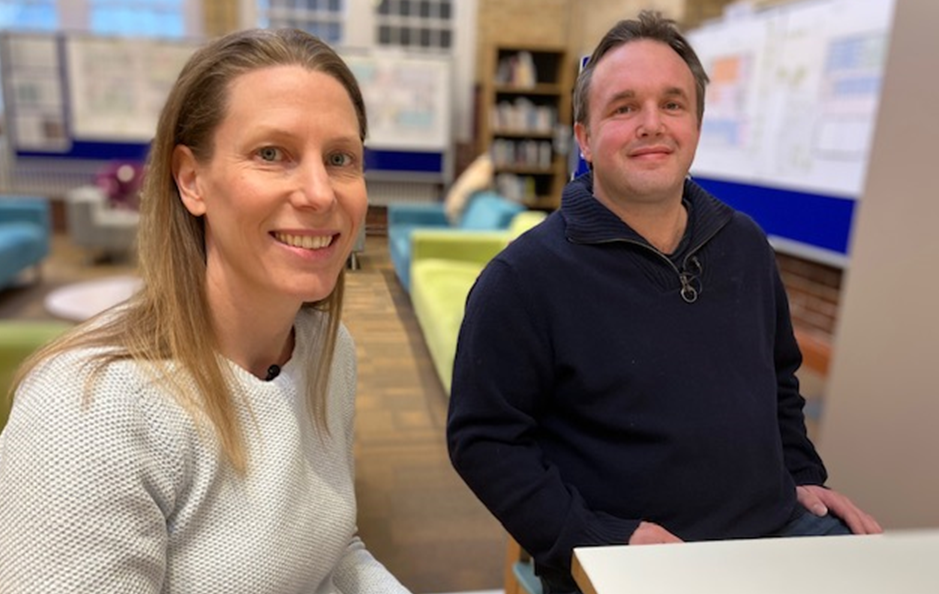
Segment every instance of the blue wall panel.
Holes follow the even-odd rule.
[[[695,177],[695,181],[718,198],[734,208],[751,216],[768,234],[848,256],[851,225],[857,200],[849,198],[837,197],[705,178]]]

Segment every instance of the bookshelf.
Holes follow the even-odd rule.
[[[491,50],[481,91],[479,126],[480,152],[488,151],[493,160],[496,188],[502,194],[536,209],[551,210],[559,207],[562,190],[567,178],[566,152],[570,139],[572,69],[566,49],[555,47],[507,46],[496,45]]]

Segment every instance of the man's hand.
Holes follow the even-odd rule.
[[[797,486],[797,501],[812,513],[818,516],[823,516],[830,512],[844,521],[854,534],[879,534],[883,532],[882,528],[873,517],[859,509],[849,498],[835,491],[814,485]]]
[[[651,522],[642,521],[629,539],[628,544],[633,545],[656,544],[679,543],[683,542],[682,540],[659,525]]]

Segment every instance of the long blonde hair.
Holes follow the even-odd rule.
[[[172,174],[172,154],[176,145],[186,145],[201,163],[212,158],[214,133],[226,114],[230,82],[242,74],[261,68],[280,65],[297,65],[332,76],[346,89],[357,114],[360,136],[364,142],[367,130],[364,101],[353,74],[339,56],[324,42],[302,31],[252,29],[225,35],[196,51],[183,68],[163,108],[150,151],[142,192],[138,243],[139,268],[144,287],[119,310],[79,326],[36,352],[16,373],[10,395],[36,365],[66,351],[86,347],[107,347],[91,360],[96,374],[112,362],[131,359],[155,369],[170,391],[198,422],[200,412],[213,426],[224,454],[236,471],[246,472],[247,456],[242,430],[233,406],[231,375],[219,359],[217,338],[213,328],[205,290],[206,264],[204,223],[184,208]],[[341,272],[334,289],[326,299],[302,306],[326,311],[328,321],[319,359],[307,392],[308,407],[314,423],[326,430],[325,398],[340,319],[345,274]],[[169,364],[181,366],[195,381],[195,394],[170,373]]]

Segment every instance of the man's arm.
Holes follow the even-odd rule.
[[[472,490],[540,566],[568,572],[573,546],[627,542],[640,521],[616,518],[590,509],[575,487],[564,482],[561,475],[539,446],[539,416],[550,403],[554,379],[550,320],[545,320],[536,295],[503,260],[496,258],[483,273],[469,296],[457,349],[448,422],[448,444],[453,465]]]
[[[822,461],[807,434],[803,409],[806,402],[800,392],[796,372],[802,364],[802,356],[794,335],[785,287],[773,262],[772,274],[775,287],[776,321],[774,353],[777,384],[777,417],[786,466],[797,485],[823,485],[827,479],[827,472]]]

